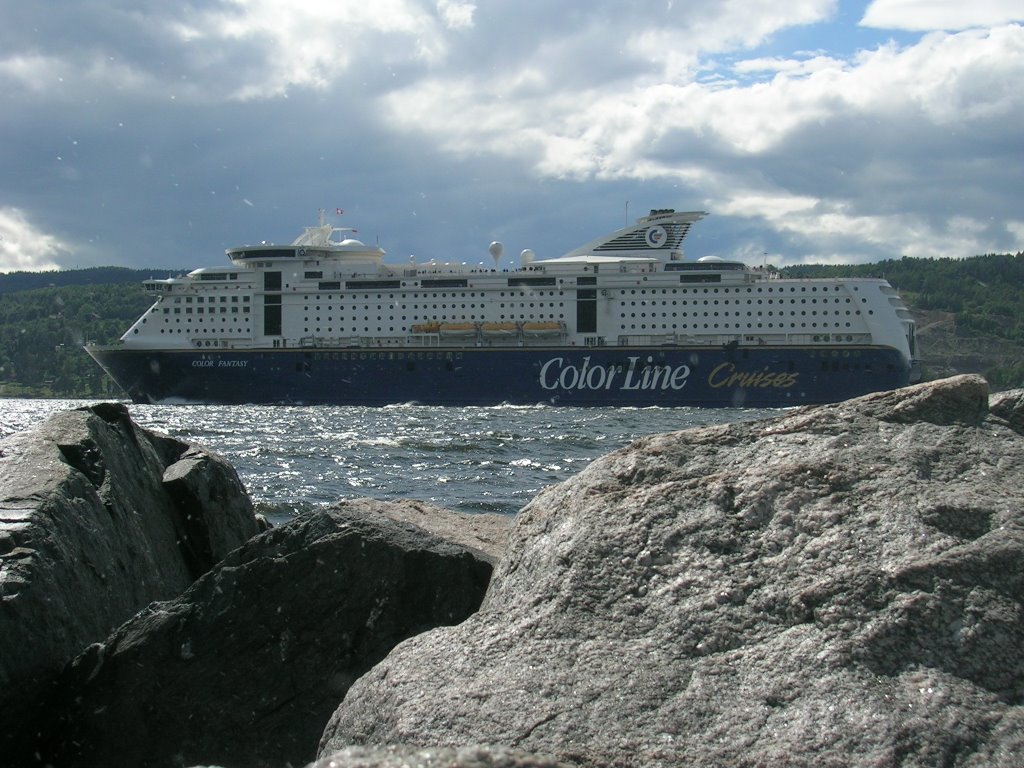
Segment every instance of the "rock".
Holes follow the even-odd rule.
[[[403,639],[429,628],[461,621],[479,607],[493,567],[462,547],[439,539],[414,526],[388,519],[366,505],[355,504],[306,514],[254,538],[228,556],[177,599],[151,606],[78,658],[61,682],[60,701],[50,705],[54,715],[46,729],[47,761],[63,768],[78,766],[177,766],[204,762],[251,768],[302,765],[314,759],[322,729],[350,684]]]
[[[343,500],[335,505],[336,509],[347,510],[357,514],[364,512],[381,515],[397,521],[412,524],[441,538],[460,545],[477,553],[484,559],[495,565],[506,549],[509,532],[514,519],[508,515],[491,513],[462,513],[417,500],[391,500],[385,501],[369,498]]]
[[[410,747],[390,746],[373,748],[365,747],[351,747],[319,760],[307,768],[570,768],[569,764],[545,757],[506,748],[485,746],[477,747],[420,749]]]
[[[990,400],[990,407],[992,415],[1004,420],[1010,428],[1020,434],[1024,434],[1024,388],[993,394]]]
[[[200,574],[257,530],[251,503],[234,470],[221,458],[135,426],[123,405],[103,404],[58,414],[32,430],[0,440],[0,713],[0,753],[11,759],[23,748],[28,724],[52,680],[73,657],[152,601],[178,595]]]
[[[594,462],[576,477],[544,491],[519,514],[483,605],[467,622],[418,635],[403,644],[353,685],[323,734],[321,757],[353,745],[403,744],[426,747],[490,744],[545,754],[585,766],[852,765],[1018,765],[1024,746],[1024,442],[1005,417],[986,415],[986,382],[967,376],[784,414],[780,418],[648,437]]]

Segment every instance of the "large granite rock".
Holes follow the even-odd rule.
[[[1020,392],[992,399],[997,413],[989,414],[987,385],[978,377],[959,377],[828,406],[796,410],[774,420],[709,427],[644,439],[596,461],[576,477],[543,492],[521,512],[480,612],[460,625],[422,634],[404,643],[353,685],[324,733],[320,756],[355,745],[404,744],[425,747],[489,744],[548,754],[581,766],[1019,765],[1024,746],[1024,455]]]
[[[313,761],[322,729],[351,684],[404,638],[433,627],[460,622],[480,607],[492,570],[491,564],[466,548],[439,539],[416,526],[386,518],[385,502],[358,501],[307,514],[258,536],[228,556],[177,599],[152,605],[76,660],[61,682],[61,698],[51,705],[52,715],[44,737],[43,762],[62,767],[177,766],[203,762],[232,766],[279,768]],[[457,530],[459,514],[433,509],[435,519],[447,519],[444,528]],[[398,504],[395,516],[409,513],[408,505]],[[413,514],[428,515],[424,504]]]
[[[0,440],[0,754],[12,761],[30,735],[26,727],[53,679],[72,658],[151,602],[176,596],[218,560],[258,530],[251,503],[234,470],[224,460],[169,437],[147,432],[134,424],[123,405],[103,404],[55,415],[35,429]]]

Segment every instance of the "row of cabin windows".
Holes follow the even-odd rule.
[[[415,304],[410,306],[403,305],[400,309],[404,311],[437,310],[455,310],[478,309],[483,310],[488,308],[484,305],[467,304],[455,305],[442,304],[422,305]],[[564,303],[524,302],[523,303],[507,306],[511,309],[515,308],[549,310],[564,309]],[[375,308],[379,312],[393,307],[379,304]],[[370,306],[358,308],[366,312],[371,311]],[[506,309],[506,304],[502,303],[498,305],[498,309]],[[314,311],[321,311],[321,305],[314,305]],[[324,311],[332,311],[333,307],[324,306]],[[306,304],[303,311],[310,312],[310,307]],[[357,308],[353,308],[352,316],[356,317]],[[338,316],[343,318],[348,315],[343,314]]]
[[[840,323],[835,323],[817,322],[794,324],[772,323],[774,322],[752,324],[748,323],[696,323],[680,326],[674,323],[664,323],[660,324],[653,322],[651,323],[636,323],[619,325],[621,330],[638,330],[642,331],[669,330],[689,331],[695,329],[715,329],[736,330],[749,329],[755,327],[759,329],[798,330],[816,329],[829,330],[840,330]],[[851,323],[845,323],[843,327],[851,329]]]
[[[852,299],[848,298],[813,298],[809,299],[803,298],[758,299],[756,301],[745,299],[722,300],[714,299],[695,300],[691,303],[695,306],[734,306],[738,307],[772,305],[787,305],[792,306],[809,304],[814,305],[823,304],[853,304]],[[650,301],[630,301],[630,306],[688,306],[687,300],[678,301],[674,300]]]
[[[176,297],[172,300],[174,304],[182,304],[180,303],[190,304],[194,303],[199,304],[208,303],[212,304],[217,303],[228,303],[229,296],[211,296],[207,297],[199,296],[193,297],[189,295],[184,297]],[[250,303],[250,296],[244,294],[241,298],[242,303]],[[234,295],[230,297],[230,302],[235,303],[239,303],[239,295]]]
[[[208,321],[203,317],[199,317],[194,321],[198,324],[202,324]],[[238,324],[240,321],[239,317],[231,316],[231,324]],[[185,316],[185,323],[190,325],[193,321],[193,317]],[[169,325],[172,323],[172,318],[164,318],[164,325]],[[181,324],[182,319],[179,317],[173,319],[173,324]],[[217,324],[217,318],[212,317],[208,319],[211,324]],[[220,323],[228,323],[228,317],[220,317]],[[249,322],[249,318],[247,317],[240,320],[243,324]]]
[[[717,294],[728,295],[732,294],[739,295],[766,294],[774,295],[802,293],[820,294],[835,293],[842,291],[842,286],[779,286],[694,288],[689,287],[652,288],[630,289],[629,295],[670,295],[708,295]],[[449,293],[425,292],[403,293],[396,298],[407,300],[449,298]],[[495,291],[451,291],[450,298],[484,298],[493,297]],[[565,291],[530,289],[529,294],[536,296],[565,296]],[[358,300],[360,296],[356,293],[340,295],[328,294],[333,298],[344,301]],[[497,292],[499,297],[511,297],[524,295],[522,291],[503,290]],[[383,294],[374,294],[362,293],[362,299],[367,300]],[[396,293],[388,293],[388,299],[395,299]],[[610,290],[625,293],[623,288],[615,288]],[[859,291],[859,286],[852,286],[853,291]],[[317,300],[321,299],[321,294],[314,294]]]
[[[675,318],[679,315],[683,318],[716,317],[730,318],[776,317],[782,318],[787,316],[786,311],[778,311],[768,310],[763,311],[740,313],[721,312],[716,311],[671,313],[662,312],[660,316]],[[791,317],[827,317],[831,315],[837,317],[860,315],[860,311],[852,312],[848,309],[844,315],[841,311],[813,310],[809,311],[801,310],[798,315],[796,311],[791,311],[787,314]],[[648,316],[647,312],[632,312],[627,315],[632,318],[640,317],[644,318]],[[619,318],[626,319],[627,312],[621,312]],[[657,312],[650,312],[650,317],[654,318],[659,316]]]
[[[192,315],[194,311],[197,315],[210,314],[226,314],[228,311],[228,307],[209,307],[208,310],[203,307],[186,307],[183,314]],[[250,314],[250,306],[245,306],[241,308],[241,312],[245,314]],[[182,308],[173,308],[173,314],[177,315],[182,314]],[[231,307],[231,313],[236,314],[240,312],[239,307]],[[167,315],[172,312],[172,308],[163,308],[163,314]]]
[[[183,333],[190,334],[205,331],[209,332],[239,334],[247,334],[251,332],[251,324],[238,324],[236,319],[231,325],[215,328],[211,327],[206,329],[200,328],[194,328],[189,325],[183,326],[177,325],[167,328],[161,328],[160,334],[179,334]],[[181,323],[178,319],[177,323]]]
[[[465,292],[436,292],[389,294],[380,293],[312,294],[303,298],[319,301],[333,300],[337,303],[351,304],[360,300],[369,301],[375,299],[379,301],[386,297],[390,301],[396,300],[407,301],[448,299],[487,299],[494,300],[495,292]],[[527,293],[531,297],[565,297],[565,291],[555,291],[531,290]],[[499,291],[496,296],[503,298],[521,297],[527,294],[521,291]]]
[[[374,332],[379,333],[399,331],[405,333],[410,332],[410,328],[404,325],[399,327],[378,325],[374,328],[370,326],[354,326],[350,327],[341,325],[337,326],[304,326],[304,333],[336,333],[340,334],[369,333]],[[554,315],[540,315],[525,312],[518,315],[500,315],[500,321],[544,321],[565,320],[564,314]],[[459,317],[440,317],[434,316],[414,318],[417,323],[436,322],[442,323],[449,322],[487,322],[463,315]],[[397,321],[393,315],[386,319],[391,322]],[[401,321],[408,322],[407,316],[402,316]],[[377,317],[376,321],[383,321],[383,317]],[[308,323],[309,318],[305,318]]]
[[[841,292],[841,286],[798,286],[762,286],[758,287],[735,288],[719,287],[698,289],[681,287],[629,289],[629,295],[686,295],[740,295],[763,294],[778,295],[800,293],[823,294]],[[409,300],[449,298],[448,292],[415,292],[398,294],[392,293],[386,294],[389,300],[400,299]],[[450,297],[464,299],[480,298],[478,299],[493,298],[495,291],[451,291]],[[549,296],[565,297],[565,292],[561,290],[530,290],[528,295],[540,297]],[[192,303],[193,299],[198,303],[203,303],[204,296],[173,297],[174,303]],[[327,294],[331,298],[349,302],[359,299],[359,294]],[[498,298],[519,297],[525,294],[521,291],[497,291]],[[362,293],[362,299],[368,301],[374,298],[380,298],[383,294]],[[211,296],[207,299],[211,302],[228,300],[226,296]],[[625,294],[625,290],[617,287],[614,292]],[[246,295],[241,298],[245,302],[250,301],[250,297]],[[314,294],[317,301],[322,298],[320,294]],[[859,291],[859,286],[853,286],[853,291]],[[238,301],[237,296],[232,296],[231,301]]]

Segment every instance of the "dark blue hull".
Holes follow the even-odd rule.
[[[579,347],[384,349],[296,349],[196,351],[145,351],[120,348],[89,348],[90,353],[135,402],[185,401],[222,404],[310,404],[381,405],[410,402],[439,405],[549,404],[567,406],[685,406],[778,407],[840,401],[867,393],[906,386],[911,368],[896,350],[882,347],[669,347]]]

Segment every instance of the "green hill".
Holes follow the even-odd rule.
[[[107,343],[116,341],[129,325],[151,305],[152,297],[146,295],[141,286],[141,280],[177,274],[170,271],[132,270],[121,268],[95,268],[52,272],[0,274],[0,396],[120,397],[120,391],[81,348],[86,340]]]
[[[81,348],[86,339],[106,344],[115,341],[152,302],[140,283],[149,277],[166,277],[176,272],[107,267],[53,272],[0,274],[0,396],[118,397],[121,393]],[[1024,254],[980,256],[966,259],[903,259],[856,266],[803,265],[776,270],[784,277],[823,277],[856,276],[884,277],[898,289],[911,308],[917,322],[918,351],[927,379],[962,373],[982,373],[996,389],[1024,386]]]

